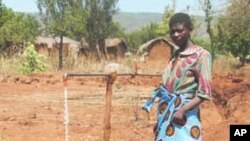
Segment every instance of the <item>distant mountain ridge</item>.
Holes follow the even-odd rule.
[[[151,23],[159,23],[162,21],[163,15],[162,13],[135,13],[123,12],[119,12],[121,13],[117,13],[114,17],[114,21],[117,21],[125,31],[126,32],[130,32],[138,30],[150,24]],[[194,16],[195,22],[196,24],[194,28],[193,35],[196,37],[207,39],[208,39],[208,35],[206,31],[206,26],[205,17],[199,16]]]
[[[114,15],[113,19],[114,21],[119,23],[126,33],[134,31],[139,30],[143,27],[144,27],[150,24],[151,23],[159,23],[161,22],[163,17],[163,13],[154,13],[146,12],[141,13],[123,12],[118,12],[118,13]],[[208,34],[206,32],[206,28],[205,17],[199,16],[195,16],[194,18],[196,22],[196,27],[194,27],[194,31],[193,32],[194,36],[203,38],[207,39],[208,38]],[[37,13],[29,13],[37,18],[40,23],[39,14]]]
[[[162,20],[163,14],[161,13],[138,13],[124,12],[120,12],[116,14],[113,19],[114,19],[114,21],[118,22],[125,31],[125,32],[129,32],[133,31],[138,30],[143,27],[149,25],[151,23],[160,23]]]
[[[113,19],[114,21],[119,23],[124,30],[125,32],[129,32],[138,30],[145,26],[149,25],[151,23],[160,23],[162,19],[163,15],[162,13],[140,13],[122,12],[118,12],[118,13],[114,15]],[[36,17],[36,18],[40,23],[41,21],[39,17],[41,16],[37,13],[27,13]]]

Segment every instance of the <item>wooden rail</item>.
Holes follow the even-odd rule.
[[[95,74],[87,73],[89,74],[85,73],[65,73],[64,78],[65,79],[67,79],[69,77],[86,76],[106,76],[106,77],[110,75],[110,74],[101,73],[97,74]],[[156,77],[160,77],[163,75],[157,74],[144,74],[130,73],[117,73],[117,76],[149,76]]]
[[[115,72],[113,72],[109,74],[93,74],[75,73],[65,73],[64,76],[63,81],[64,79],[64,85],[67,86],[67,83],[68,77],[72,77],[87,76],[95,76],[108,77],[107,82],[106,94],[105,103],[104,123],[103,140],[104,141],[108,141],[110,140],[111,128],[111,117],[112,99],[112,91],[113,85],[118,75],[119,76],[131,76],[131,78],[133,78],[137,76],[143,76],[160,77],[163,75],[155,74],[146,74],[128,73],[121,73],[119,74]]]

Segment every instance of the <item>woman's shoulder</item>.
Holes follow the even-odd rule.
[[[211,56],[211,54],[208,50],[203,47],[196,45],[195,46],[197,49],[197,53],[200,54],[201,58],[203,56]]]

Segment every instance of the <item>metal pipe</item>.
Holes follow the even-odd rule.
[[[83,76],[108,76],[111,74],[98,73],[100,74],[95,74],[87,73],[89,74],[81,73],[67,73],[63,76],[66,76],[66,78],[68,77]],[[117,76],[149,76],[156,77],[160,77],[163,75],[157,74],[143,74],[129,73],[118,73]]]

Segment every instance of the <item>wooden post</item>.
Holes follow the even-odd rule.
[[[115,80],[117,76],[117,73],[116,72],[112,72],[108,77],[107,83],[106,96],[105,105],[104,122],[104,130],[103,141],[108,141],[110,140],[111,128],[111,116],[112,100],[112,87]]]

